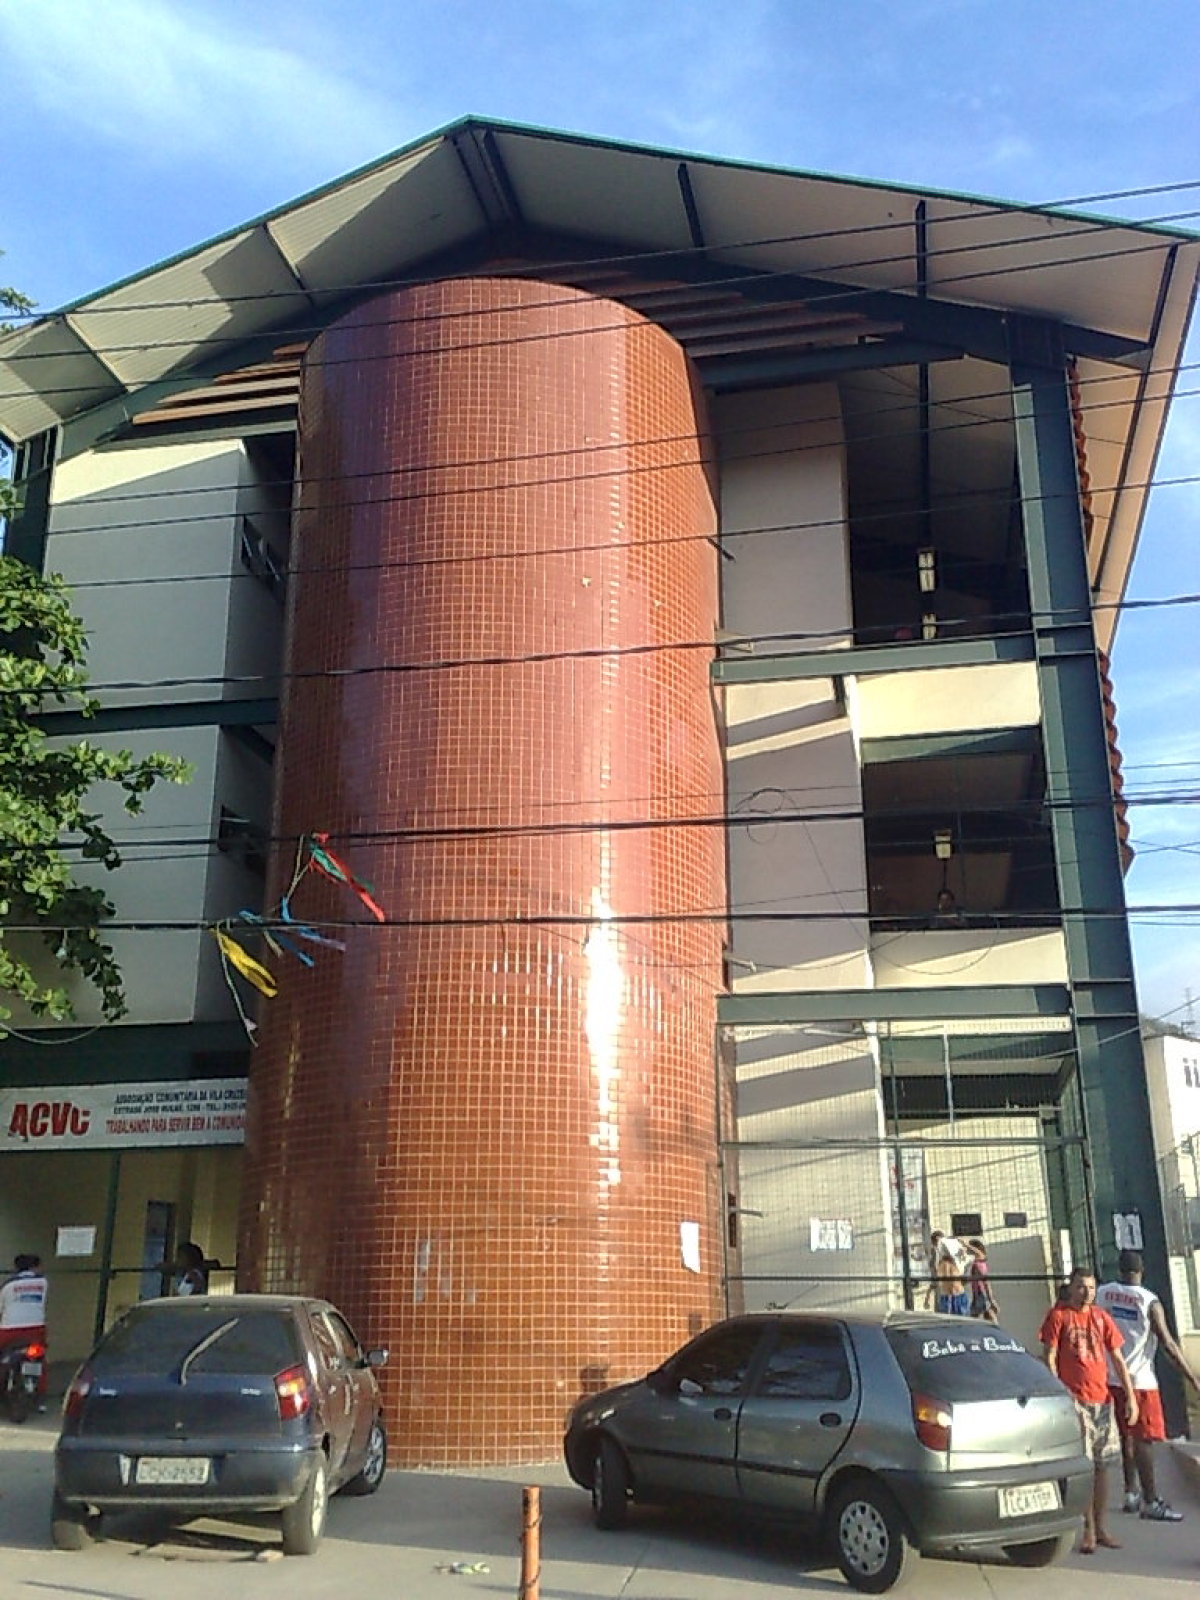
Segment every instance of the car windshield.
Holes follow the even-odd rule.
[[[943,1323],[887,1328],[885,1334],[911,1390],[952,1403],[1059,1394],[1063,1391],[1055,1376],[1016,1339],[990,1323],[984,1329],[963,1319],[963,1331],[948,1331]]]
[[[275,1374],[303,1358],[293,1321],[287,1311],[258,1309],[249,1311],[211,1306],[134,1308],[106,1336],[91,1359],[96,1374],[179,1373],[186,1361],[189,1378],[199,1374]]]

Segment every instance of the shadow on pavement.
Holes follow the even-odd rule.
[[[851,1593],[825,1551],[781,1524],[746,1524],[731,1513],[634,1507],[625,1530],[603,1533],[593,1527],[588,1495],[568,1482],[559,1466],[464,1473],[392,1469],[375,1497],[332,1500],[323,1554],[353,1569],[432,1574],[457,1562],[485,1562],[491,1574],[463,1580],[477,1595],[507,1593],[520,1552],[523,1484],[541,1488],[543,1581],[556,1600],[597,1600],[598,1594],[618,1594],[630,1583],[659,1600],[692,1600],[695,1595],[749,1584],[771,1592]],[[1200,1509],[1163,1451],[1159,1466],[1164,1488],[1189,1518],[1182,1526],[1161,1526],[1114,1514],[1111,1524],[1126,1548],[1088,1559],[1072,1554],[1060,1570],[1020,1573],[997,1551],[980,1572],[989,1593],[1002,1596],[1050,1593],[1059,1579],[1076,1580],[1082,1572],[1135,1586],[1141,1579],[1195,1581],[1200,1571],[1195,1535]],[[141,1513],[106,1519],[100,1549],[120,1556],[221,1567],[282,1558],[278,1517],[201,1518],[182,1525]],[[53,1447],[57,1418],[34,1418],[21,1429],[0,1428],[0,1554],[48,1550]],[[954,1594],[978,1557],[929,1561],[921,1592]],[[62,1583],[48,1586],[60,1593],[125,1600],[107,1588],[73,1587],[75,1557],[65,1557]],[[289,1589],[307,1593],[309,1562],[286,1559]],[[85,1567],[88,1576],[111,1582],[112,1574]],[[447,1583],[448,1600],[467,1591]]]

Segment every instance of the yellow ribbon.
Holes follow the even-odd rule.
[[[271,972],[248,953],[238,942],[220,929],[212,929],[213,934],[223,954],[251,984],[268,998],[275,997],[278,991],[277,983]]]

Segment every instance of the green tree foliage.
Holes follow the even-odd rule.
[[[0,287],[0,312],[10,312],[24,317],[34,309],[34,302],[12,287]],[[15,325],[0,320],[0,334],[11,331]]]
[[[105,1019],[116,1020],[127,1012],[120,970],[99,929],[115,910],[101,888],[76,881],[74,866],[81,860],[116,869],[122,858],[91,805],[97,785],[112,783],[124,792],[124,809],[132,815],[141,811],[146,796],[159,781],[186,782],[191,775],[186,763],[162,752],[136,759],[129,751],[103,749],[85,739],[50,739],[39,724],[40,715],[57,707],[93,715],[99,706],[87,691],[87,638],[61,577],[43,577],[12,557],[0,555],[0,1017],[11,1016],[2,998],[16,996],[36,1015],[61,1020],[73,1015],[65,983],[69,974],[80,973],[98,989]],[[33,959],[40,940],[52,953],[60,981],[54,982],[55,968]],[[11,488],[3,487],[11,507]]]

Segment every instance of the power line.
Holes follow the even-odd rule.
[[[347,828],[336,835],[342,845],[368,845],[379,848],[455,842],[554,839],[621,834],[831,824],[901,822],[911,820],[914,826],[928,815],[952,815],[960,819],[1002,815],[1040,818],[1051,812],[1112,811],[1115,797],[1108,789],[1091,797],[1072,796],[1060,799],[1043,795],[1003,805],[932,799],[920,805],[893,809],[849,804],[819,809],[776,811],[720,810],[708,813],[677,813],[666,816],[604,817],[557,820],[512,820],[496,822],[445,823],[383,828]],[[245,839],[227,840],[209,834],[118,842],[117,849],[165,850],[179,847],[234,852]],[[1199,788],[1193,792],[1141,795],[1130,805],[1165,806],[1200,804]],[[8,840],[13,855],[84,848],[84,842],[34,841],[21,844]],[[973,844],[996,846],[1024,843],[1026,836],[1005,834],[958,841],[957,856],[970,856]],[[255,846],[290,849],[307,837],[302,833],[269,834],[264,831],[254,835]],[[154,861],[154,855],[139,856],[140,865]]]
[[[314,483],[331,482],[338,486],[362,478],[395,478],[483,467],[501,467],[515,462],[562,459],[572,456],[640,450],[672,443],[695,445],[704,437],[693,434],[508,456],[476,458],[472,461],[384,468],[340,476],[299,478],[293,481],[300,495]],[[619,478],[699,464],[691,459],[663,466],[660,462],[646,467],[625,465],[591,473],[417,490],[354,499],[354,508],[470,494],[501,494],[515,489]],[[211,523],[229,516],[269,517],[287,514],[281,509],[266,508],[248,513],[231,512],[142,517],[132,521],[99,523],[92,526],[50,529],[50,539],[88,537],[145,528],[151,522],[157,529]],[[110,497],[102,493],[65,502],[72,513],[82,505],[122,503],[130,501],[169,499],[190,494],[239,493],[246,485],[203,485],[164,492],[144,491]],[[72,588],[87,589],[180,582],[213,581],[255,577],[253,573],[207,573],[73,582]],[[292,569],[292,573],[365,570],[389,570],[393,567],[486,559],[481,556],[433,558],[413,563],[347,563],[341,566],[313,566]],[[810,451],[826,451],[834,447],[827,440],[804,444],[744,452],[735,458],[739,461],[800,456]],[[968,428],[996,425],[1001,419],[982,417],[910,431],[908,437],[942,438]],[[721,442],[740,433],[758,434],[798,426],[798,422],[785,422],[722,431]],[[855,436],[846,441],[847,450],[896,436],[887,432]],[[896,516],[895,509],[859,515],[850,520],[853,527]],[[720,534],[696,536],[729,538],[785,529],[734,529]],[[989,491],[966,491],[993,503],[1006,504],[1014,497],[1009,490],[1002,497]],[[954,508],[954,495],[964,491],[953,491],[932,509],[936,516]],[[496,552],[497,558],[517,559],[559,551]],[[875,412],[875,416],[916,410],[915,402]],[[283,486],[285,479],[273,484],[257,480],[251,487],[256,491]],[[1125,487],[1156,487],[1171,484],[1173,480],[1162,479]],[[299,500],[292,514],[313,514],[315,509]],[[625,541],[598,546],[605,549],[622,548],[642,541]],[[1126,401],[1102,402],[1095,410],[1126,405]],[[1199,389],[1177,393],[1174,399],[1200,396]],[[799,523],[785,526],[795,530],[827,524]],[[947,404],[958,410],[968,396]],[[1093,494],[1113,491],[1092,487]]]
[[[714,248],[726,251],[822,242],[840,238],[862,238],[890,232],[914,232],[913,217],[878,223],[728,241],[715,245],[695,245],[613,252],[570,260],[569,266],[584,268],[706,258]],[[1063,213],[1068,207],[1200,189],[1199,179],[1136,187],[1032,205],[1015,202],[976,205],[952,216],[933,219],[931,226],[940,229],[1002,217],[1036,216],[1045,222],[1044,213]],[[171,301],[122,301],[119,305],[105,306],[83,301],[49,311],[9,312],[10,322],[31,325],[72,314],[102,315],[144,310],[185,309],[296,298],[295,287],[231,295],[193,296]],[[1053,215],[1047,220],[1079,223],[1081,227],[1056,237],[1119,230],[1137,232],[1194,217],[1198,213],[1190,211],[1139,219]],[[329,294],[417,287],[439,280],[420,274],[321,285],[320,293]],[[929,260],[962,248],[981,248],[1045,242],[1044,232],[1011,240],[990,241],[973,247],[935,246],[925,252]],[[912,250],[894,257],[824,266],[823,271],[849,270],[853,267],[912,261]],[[560,256],[525,265],[529,274],[564,265]],[[1186,233],[1170,242],[1189,242]],[[972,205],[967,196],[957,203]],[[110,291],[98,290],[94,300]],[[185,265],[187,256],[175,265]]]
[[[425,357],[534,342],[660,326],[649,318],[635,325],[625,322],[478,341],[470,344],[439,346],[415,352]],[[90,352],[102,358],[155,349],[196,349],[224,346],[235,349],[253,338],[266,337],[267,329],[202,339],[143,341],[127,346],[88,346]],[[935,302],[947,287],[984,279],[988,281],[1030,271],[1082,265],[1079,256],[1062,260],[1046,259],[943,276],[937,280]],[[802,297],[805,308],[821,307],[881,293],[910,294],[906,288],[888,290],[878,286],[853,285],[832,287],[829,291]],[[1088,264],[1152,252],[1166,252],[1193,241],[1186,235],[1089,253],[1085,259]],[[861,259],[820,268],[821,273],[843,272],[911,262],[911,251],[900,255]],[[311,368],[351,364],[360,366],[371,360],[395,360],[394,351],[308,361]],[[1055,245],[1078,235],[1138,229],[1122,223],[1099,223],[1060,234],[1052,241]],[[95,384],[39,388],[36,392],[43,400],[77,393],[94,394]],[[773,280],[798,276],[796,268],[769,269],[746,279],[758,287]],[[419,321],[441,322],[440,314],[412,318],[382,318],[376,322],[356,324],[358,330]],[[327,325],[320,323],[309,328],[289,326],[276,330],[278,337],[319,336]],[[473,308],[454,316],[491,317],[502,311],[537,310],[536,302],[527,307]],[[690,288],[718,288],[736,291],[738,281],[723,276],[686,285]],[[943,247],[941,255],[962,254],[998,247],[995,240],[964,246]],[[62,358],[53,352],[15,352],[10,359],[23,362]],[[1005,248],[1025,244],[1048,244],[1043,232],[1000,242]],[[519,274],[473,273],[462,277],[503,276],[506,281],[524,281]],[[25,399],[29,390],[0,392],[0,400]],[[1176,220],[1200,216],[1200,212],[1180,213]],[[417,280],[421,283],[446,281],[440,278]],[[565,299],[551,304],[579,303]],[[85,307],[76,307],[73,315],[83,312]]]
[[[120,680],[82,685],[79,692],[82,697],[103,692],[234,685],[275,684],[286,681],[335,680],[364,677],[398,676],[473,669],[544,665],[569,661],[629,659],[678,651],[718,651],[723,645],[713,638],[645,642],[631,645],[604,645],[513,654],[498,654],[404,662],[385,662],[334,668],[282,668],[264,673],[198,675],[150,680]],[[994,622],[1013,617],[1059,627],[1090,618],[1093,610],[1133,611],[1199,603],[1200,594],[1106,603],[1078,611],[1060,609],[1052,613],[1026,612],[998,614],[989,619]],[[854,629],[848,624],[833,629],[739,635],[738,642],[745,645],[778,644],[843,639]],[[0,688],[0,694],[40,700],[50,697],[54,688],[43,683],[29,687],[6,685]],[[991,627],[985,637],[994,640],[1033,637],[1033,628],[1025,626],[1006,629]],[[978,618],[939,618],[940,629],[978,622]],[[836,667],[827,675],[837,676]]]
[[[718,911],[613,913],[599,918],[594,912],[555,912],[496,915],[387,918],[383,921],[354,921],[324,917],[306,920],[323,930],[423,930],[507,927],[517,928],[661,926],[706,926],[742,923],[787,923],[847,921],[846,911],[743,912],[730,908]],[[1168,915],[1200,916],[1200,902],[1135,905],[1120,909],[1065,907],[1047,917],[1124,921],[1127,916]],[[94,930],[102,935],[114,932],[193,932],[229,924],[229,917],[209,918],[106,920]],[[2,933],[36,933],[70,932],[78,928],[78,924],[6,922]],[[264,917],[260,924],[243,929],[247,935],[259,928],[286,934],[290,925],[285,919]],[[1030,922],[1029,913],[988,913],[991,918],[1017,926]],[[871,915],[864,911],[859,921]]]

